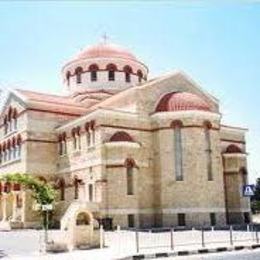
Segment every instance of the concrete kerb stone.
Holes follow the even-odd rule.
[[[247,249],[252,250],[260,248],[260,244],[254,244],[250,245],[246,245],[236,246],[225,247],[209,248],[205,248],[194,250],[186,250],[171,252],[164,252],[149,254],[143,254],[135,255],[123,258],[119,258],[118,260],[131,260],[148,259],[173,257],[174,256],[184,256],[198,254],[218,253],[219,252],[236,251],[243,250]]]
[[[260,248],[260,244],[255,244],[251,246],[251,249],[255,249]]]
[[[0,258],[3,258],[7,256],[1,249],[0,252]]]

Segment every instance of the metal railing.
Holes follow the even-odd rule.
[[[208,248],[228,246],[238,246],[250,244],[259,244],[259,234],[260,226],[254,225],[229,225],[231,226],[192,228],[170,228],[136,229],[121,230],[119,226],[115,232],[105,232],[104,237],[105,241],[105,245],[111,247],[121,253],[133,253],[148,252],[150,253],[164,251],[169,251],[191,249]]]

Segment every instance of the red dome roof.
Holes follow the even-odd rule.
[[[99,44],[92,46],[88,47],[77,55],[76,59],[81,59],[98,58],[102,57],[103,58],[120,58],[133,60],[137,61],[136,57],[131,53],[127,50],[120,46],[114,44],[108,43],[99,43]]]
[[[112,142],[125,141],[129,142],[133,142],[133,138],[127,133],[123,131],[118,131],[120,132],[117,132],[111,137],[109,141]]]
[[[194,94],[186,92],[173,92],[167,94],[162,97],[158,104],[156,108],[156,112],[176,111],[191,110],[197,110],[210,111],[210,107],[208,103],[198,96]]]

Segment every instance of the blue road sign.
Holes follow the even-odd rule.
[[[244,185],[243,188],[243,196],[245,197],[249,197],[254,196],[254,189],[255,189],[254,185]]]

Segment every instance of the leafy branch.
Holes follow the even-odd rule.
[[[49,184],[45,183],[37,178],[32,176],[28,174],[24,174],[16,173],[14,174],[7,174],[0,177],[0,181],[8,182],[10,183],[19,184],[32,191],[32,196],[36,201],[36,202],[41,205],[52,204],[55,199],[55,190]]]

